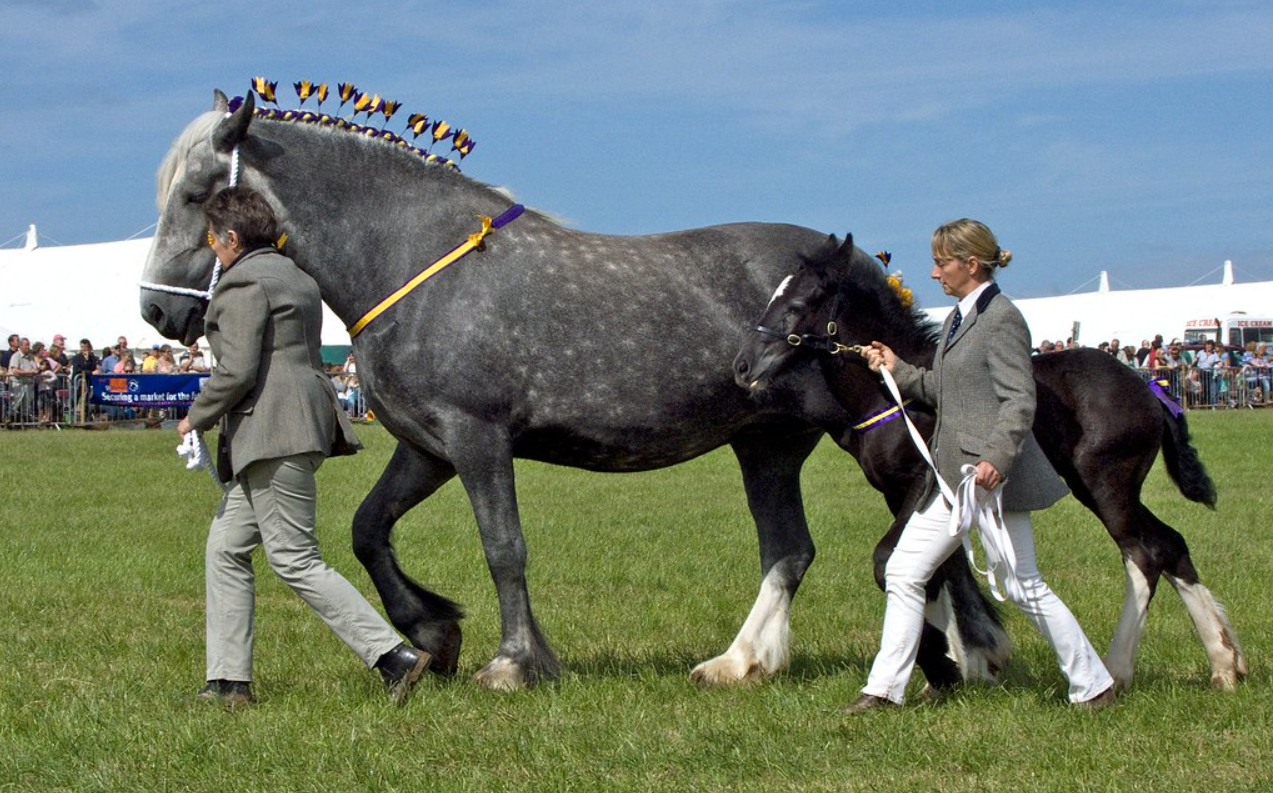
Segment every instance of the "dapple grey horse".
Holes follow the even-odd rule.
[[[195,119],[176,140],[159,172],[160,220],[142,280],[141,313],[164,336],[191,342],[202,334],[205,290],[214,267],[200,206],[237,172],[239,183],[262,193],[274,207],[289,237],[284,251],[318,282],[324,301],[348,327],[367,321],[353,342],[368,403],[399,443],[390,462],[354,517],[353,541],[393,624],[431,657],[433,671],[450,675],[458,666],[461,609],[401,571],[390,541],[394,523],[456,475],[470,498],[501,610],[499,653],[475,675],[481,685],[511,690],[559,675],[559,663],[533,617],[525,575],[527,555],[515,496],[513,458],[520,457],[600,471],[639,471],[676,464],[728,443],[734,449],[760,540],[760,594],[730,648],[691,672],[700,685],[724,685],[765,678],[788,664],[790,604],[814,554],[800,492],[799,471],[823,433],[809,417],[838,411],[826,388],[790,394],[782,403],[759,406],[734,386],[730,362],[747,318],[824,235],[796,226],[748,223],[633,238],[568,231],[535,211],[515,216],[506,195],[369,132],[348,131],[329,121],[300,123],[254,107],[251,93],[232,114],[218,91],[213,110]],[[961,559],[949,568],[964,625],[974,626],[973,649],[1001,659],[1007,640]],[[500,219],[470,254],[412,289],[369,322],[371,310],[478,230],[480,216]],[[924,672],[936,686],[958,679],[940,632],[925,633]]]

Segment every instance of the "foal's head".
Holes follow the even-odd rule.
[[[900,355],[920,356],[935,344],[935,325],[914,307],[896,279],[887,275],[876,260],[854,246],[851,234],[841,245],[832,235],[820,249],[802,259],[802,265],[779,285],[756,326],[748,335],[733,364],[737,384],[754,392],[762,390],[791,362],[806,355],[847,356],[849,360],[861,361],[853,348],[878,339],[894,348]]]

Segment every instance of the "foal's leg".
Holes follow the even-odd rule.
[[[1233,690],[1247,674],[1247,665],[1241,647],[1221,605],[1207,588],[1201,584],[1182,536],[1147,510],[1149,520],[1158,528],[1146,542],[1167,560],[1163,573],[1183,600],[1208,657],[1211,669],[1211,680],[1213,687],[1223,690]]]
[[[1140,485],[1154,455],[1147,456],[1148,464],[1137,460],[1119,461],[1111,455],[1103,455],[1098,474],[1095,468],[1084,477],[1073,469],[1064,472],[1075,496],[1097,515],[1121,550],[1125,572],[1125,594],[1120,616],[1104,661],[1119,690],[1131,687],[1139,642],[1145,630],[1149,608],[1161,576],[1165,574],[1184,601],[1209,660],[1213,686],[1231,690],[1247,673],[1245,658],[1223,610],[1209,590],[1200,584],[1184,538],[1140,503]],[[1078,462],[1095,459],[1080,455]],[[1086,482],[1098,483],[1088,490]]]
[[[745,490],[758,533],[762,580],[759,594],[741,629],[725,653],[696,666],[690,675],[701,686],[718,686],[761,681],[786,668],[789,662],[790,607],[796,591],[816,552],[805,517],[799,482],[801,467],[820,439],[821,430],[797,434],[754,435],[734,441],[733,448],[741,466]]]
[[[981,591],[962,552],[957,551],[944,562],[930,581],[926,591],[925,620],[916,662],[927,680],[926,692],[950,689],[962,681],[979,680],[994,682],[1009,662],[1012,644],[994,607]],[[881,591],[885,589],[885,569],[902,531],[915,507],[912,498],[908,498],[898,517],[876,547],[874,553],[875,579]],[[922,481],[916,484],[922,490]]]
[[[454,476],[454,470],[446,461],[424,454],[400,442],[377,483],[356,511],[352,533],[354,551],[370,575],[392,624],[410,640],[413,645],[431,655],[430,671],[447,675],[454,674],[457,667],[462,638],[459,621],[464,615],[457,604],[422,587],[401,571],[390,540],[393,526],[404,514]]]

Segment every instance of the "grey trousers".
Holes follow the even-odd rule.
[[[269,565],[369,667],[402,641],[389,624],[345,578],[327,566],[320,556],[314,529],[316,500],[315,472],[325,459],[320,452],[259,461],[244,468],[220,503],[208,536],[205,559],[206,605],[207,678],[251,682],[254,632],[254,575],[251,556],[258,545],[263,545]]]

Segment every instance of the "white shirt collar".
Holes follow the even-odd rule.
[[[988,280],[973,291],[958,301],[957,306],[964,318],[968,317],[979,297],[993,282],[993,280]]]

